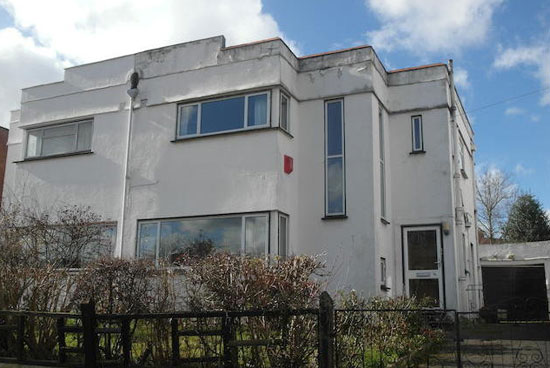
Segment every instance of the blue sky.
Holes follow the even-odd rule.
[[[372,44],[388,70],[454,59],[457,72],[457,86],[474,127],[477,148],[476,157],[478,168],[494,168],[509,171],[521,189],[536,194],[546,209],[550,209],[550,68],[550,2],[546,0],[357,0],[342,1],[238,0],[213,0],[201,2],[186,0],[169,0],[156,2],[117,0],[59,0],[54,8],[50,2],[0,0],[0,122],[6,126],[9,110],[17,108],[18,90],[23,87],[62,79],[63,67],[223,33],[229,45],[277,36],[283,37],[297,53],[308,54],[365,44]]]

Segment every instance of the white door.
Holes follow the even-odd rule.
[[[404,228],[404,244],[405,286],[407,295],[419,298],[429,298],[433,300],[435,307],[443,307],[442,265],[440,228],[437,226],[424,226],[422,227],[416,227]]]

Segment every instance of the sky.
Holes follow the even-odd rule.
[[[454,59],[456,84],[475,132],[477,170],[503,170],[509,172],[521,190],[531,192],[541,201],[545,209],[550,210],[550,1],[546,0],[285,0],[161,0],[157,1],[127,0],[0,0],[0,125],[8,126],[9,111],[18,108],[21,88],[62,80],[63,68],[181,42],[223,34],[230,45],[278,36],[283,38],[299,56],[365,44],[372,45],[388,70]]]

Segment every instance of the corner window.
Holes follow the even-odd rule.
[[[414,116],[411,118],[412,130],[412,152],[424,152],[423,135],[422,116]]]
[[[344,123],[343,100],[333,100],[325,102],[325,185],[326,189],[325,198],[325,212],[327,216],[345,215],[345,161],[344,138]]]
[[[283,257],[287,256],[288,252],[289,225],[288,216],[281,214],[279,216],[279,234],[278,232],[279,240],[279,255]]]
[[[177,137],[182,138],[226,132],[250,129],[267,125],[269,120],[269,92],[254,94],[182,105],[178,106],[178,120]]]
[[[27,133],[26,158],[40,157],[44,157],[62,154],[89,151],[91,148],[93,122],[90,120],[70,123],[33,129],[29,129]]]
[[[290,98],[285,94],[281,92],[280,97],[280,127],[284,130],[288,132],[290,132]]]
[[[256,214],[221,216],[144,221],[139,222],[137,254],[139,258],[166,259],[172,262],[178,259],[182,254],[206,255],[214,251],[222,251],[245,254],[252,256],[261,257],[268,254],[268,213]]]

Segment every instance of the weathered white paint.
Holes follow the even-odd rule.
[[[454,195],[452,142],[450,127],[449,73],[445,65],[387,73],[371,47],[365,47],[298,59],[280,39],[226,48],[221,36],[158,49],[67,69],[63,82],[28,88],[23,91],[20,117],[16,112],[11,123],[6,181],[6,200],[34,201],[37,205],[46,206],[56,203],[76,203],[89,205],[106,219],[120,221],[125,136],[128,112],[128,79],[133,69],[140,73],[139,93],[134,106],[128,202],[124,231],[116,248],[125,257],[135,257],[137,222],[143,219],[259,211],[271,212],[271,249],[276,249],[277,233],[276,210],[289,214],[290,253],[324,254],[334,273],[332,288],[353,288],[371,295],[403,295],[401,226],[449,223],[450,233],[443,236],[447,307],[464,310],[477,307],[477,301],[470,297],[465,288],[477,284],[476,277],[466,278],[460,265],[462,252],[456,244],[463,234],[476,246],[475,227],[466,228],[458,207],[464,202],[464,211],[474,214],[473,177],[473,154],[469,151],[467,163],[468,177],[459,180],[463,201]],[[174,142],[178,102],[258,90],[271,91],[271,128]],[[344,97],[345,130],[347,219],[324,220],[324,100]],[[22,162],[26,128],[83,118],[94,118],[93,154],[35,161]],[[380,183],[378,127],[378,105],[384,107],[387,190],[387,225],[380,220]],[[425,154],[411,155],[411,115],[423,115]],[[291,137],[278,129],[280,88],[291,96]],[[386,257],[389,292],[380,291],[380,257]],[[467,120],[461,117],[456,120],[464,140],[473,143],[473,134]],[[294,172],[287,176],[283,171],[283,157],[286,153],[294,158]]]

